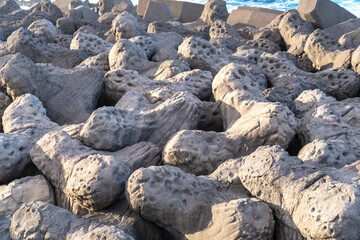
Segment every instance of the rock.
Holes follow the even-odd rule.
[[[34,201],[39,201],[48,202],[54,204],[55,200],[53,195],[53,191],[50,185],[44,177],[40,175],[37,176],[21,178],[13,181],[7,185],[0,185],[0,228],[1,238],[5,240],[10,240],[11,238],[9,229],[10,229],[12,215],[20,208],[22,204],[27,202]]]
[[[352,69],[358,73],[359,75],[360,73],[360,46],[359,47],[358,46],[354,52],[353,52],[351,60]]]
[[[142,35],[146,35],[145,31],[139,23],[137,19],[131,14],[127,12],[123,12],[114,19],[112,23],[112,32],[115,36],[117,41],[124,38],[128,39],[134,37]]]
[[[31,159],[38,168],[50,181],[55,188],[55,192],[58,205],[71,211],[76,214],[82,214],[100,210],[117,200],[124,190],[125,183],[127,179],[133,171],[140,167],[146,167],[155,164],[159,161],[159,149],[149,143],[141,143],[128,147],[116,152],[101,152],[93,150],[83,145],[79,140],[73,139],[66,133],[62,131],[47,133],[38,141],[30,151]]]
[[[35,34],[28,30],[20,27],[17,31],[13,32],[7,40],[7,46],[9,50],[12,54],[20,53],[28,57],[33,61],[39,63],[51,63],[57,66],[65,68],[70,68],[78,64],[82,61],[81,58],[77,52],[55,45],[47,44]]]
[[[150,69],[145,72],[143,72],[143,75],[155,80],[159,80],[168,79],[173,77],[178,74],[188,71],[192,70],[191,69],[188,63],[184,61],[174,60],[166,60],[163,62],[158,63],[158,65],[154,65],[153,68]],[[149,62],[150,65],[153,62]]]
[[[63,14],[60,9],[56,5],[51,2],[46,2],[42,5],[41,10],[42,11],[48,13],[50,17],[52,17],[54,20],[55,21],[60,18],[63,17]]]
[[[98,18],[98,21],[100,24],[109,26],[109,28],[111,28],[112,22],[113,21],[115,17],[114,16],[111,12],[107,12],[105,13]]]
[[[263,91],[263,93],[266,99],[270,102],[278,102],[286,106],[293,112],[295,112],[295,105],[292,97],[288,92],[286,89],[278,87],[271,87],[273,88],[269,88]]]
[[[145,239],[154,240],[161,239],[162,233],[162,229],[153,223],[147,221],[134,211],[131,208],[125,197],[123,197],[113,204],[106,208],[100,211],[88,214],[82,217],[92,220],[98,221],[103,224],[110,226],[114,226],[122,230],[127,234],[131,236],[135,239]]]
[[[57,0],[53,3],[64,13],[66,12],[70,9],[68,7],[71,1],[72,0]]]
[[[11,98],[7,95],[5,94],[7,93],[0,92],[0,118],[2,119],[3,114],[6,109],[11,103],[12,102]],[[2,122],[1,120],[0,125],[0,131],[3,131]]]
[[[54,42],[58,33],[59,33],[55,26],[49,21],[45,19],[40,19],[42,20],[37,20],[32,23],[28,28],[28,29],[36,34],[44,41],[49,43]]]
[[[116,17],[122,13],[126,11],[127,12],[131,14],[136,17],[137,15],[136,9],[132,3],[131,1],[122,1],[115,3],[115,4],[111,10],[112,15],[115,17]]]
[[[147,109],[140,111],[130,111],[122,110],[110,107],[104,107],[95,111],[86,122],[81,132],[81,139],[86,145],[96,149],[109,150],[113,151],[128,146],[132,145],[141,141],[149,141],[162,147],[173,134],[182,129],[192,129],[196,128],[199,121],[201,102],[191,94],[181,92],[176,94],[161,104],[153,108]],[[185,111],[187,114],[183,114]]]
[[[173,21],[174,19],[174,17],[170,8],[167,4],[160,2],[152,1],[150,0],[146,8],[144,15],[144,19],[151,22],[154,21],[165,21],[163,22],[169,21]]]
[[[73,18],[77,25],[78,25],[81,20],[84,19],[83,12],[79,10],[76,10],[72,9],[68,11],[66,11],[65,15],[66,17],[70,17]]]
[[[114,226],[109,226],[77,216],[66,210],[55,206],[51,204],[38,201],[30,202],[22,205],[14,215],[12,219],[10,231],[13,239],[26,239],[34,235],[39,238],[62,239],[87,239],[100,238],[102,237],[112,239],[122,239],[131,240],[133,238]],[[55,219],[54,216],[58,216]]]
[[[134,43],[140,48],[144,49],[146,55],[148,59],[152,59],[151,58],[156,52],[156,43],[153,39],[152,37],[146,36],[139,36],[129,39],[129,40]]]
[[[18,5],[16,1],[12,0],[8,0],[8,2],[7,0],[3,6],[1,6],[0,10],[0,14],[9,14],[17,10],[20,10],[21,9],[19,5]]]
[[[129,3],[133,6],[131,2],[132,1],[126,1],[110,0],[102,0],[98,2],[99,8],[99,15],[101,16],[108,12],[111,12],[115,4],[123,2],[129,4]]]
[[[178,238],[197,239],[209,238],[213,237],[221,239],[244,238],[243,232],[251,234],[251,238],[272,239],[273,223],[271,213],[266,205],[257,200],[248,198],[246,192],[242,189],[227,189],[218,178],[216,174],[211,175],[207,177],[198,177],[184,172],[178,168],[169,166],[161,166],[140,169],[134,172],[130,177],[127,183],[126,197],[132,208],[146,219],[164,227]],[[232,224],[227,224],[225,228],[223,224],[233,218],[234,213],[236,221],[232,220]]]
[[[329,68],[334,68],[339,67],[348,68],[350,65],[352,50],[346,50],[338,43],[323,31],[319,29],[317,29],[309,36],[307,40],[305,45],[304,50],[308,57],[313,63],[314,67],[319,70],[323,70]]]
[[[14,135],[2,133],[0,136],[1,155],[0,158],[0,183],[4,183],[15,179],[20,176],[23,172],[25,168],[31,161],[27,154],[31,147],[31,144],[28,137],[20,135]]]
[[[169,5],[174,16],[175,20],[180,22],[185,23],[196,21],[201,15],[205,6],[202,4],[192,2],[180,1],[166,1],[165,3]]]
[[[222,133],[191,130],[183,130],[175,134],[166,144],[163,151],[163,160],[164,164],[178,167],[187,173],[191,173],[197,175],[207,175],[212,173],[221,164],[227,160],[242,156],[247,154],[247,147],[240,136],[230,133]]]
[[[350,32],[343,35],[342,35],[338,41],[340,45],[341,45],[346,49],[355,49],[360,45],[360,41],[359,36],[360,28],[359,28],[355,30]]]
[[[302,18],[308,22],[310,22],[316,27],[323,28],[327,28],[343,22],[356,17],[356,16],[346,10],[335,3],[329,0],[300,0],[299,4],[297,8]]]
[[[56,27],[61,30],[62,33],[65,34],[70,34],[72,35],[76,30],[76,24],[73,18],[69,17],[62,17],[58,19],[57,19],[56,23]]]
[[[166,47],[162,48],[158,51],[156,53],[152,58],[151,60],[157,62],[161,62],[167,60],[176,60],[178,59],[177,50],[173,48],[169,47]]]
[[[279,55],[273,55],[266,53],[261,55],[258,64],[265,72],[271,84],[275,87],[285,89],[293,99],[297,98],[304,90],[309,90],[318,88],[330,95],[335,97],[340,100],[350,97],[354,97],[359,90],[360,85],[359,82],[360,78],[356,73],[348,69],[339,68],[335,69],[329,69],[313,73],[305,72],[297,68],[294,63],[283,56]]]
[[[284,14],[279,23],[279,29],[280,33],[283,38],[289,53],[294,54],[292,55],[300,56],[304,53],[304,49],[306,41],[308,37],[314,30],[313,26],[309,23],[301,19],[299,12],[295,10],[290,10]]]
[[[81,69],[84,68],[84,69],[88,68],[92,68],[97,70],[103,73],[104,76],[110,69],[109,65],[108,54],[106,53],[100,53],[100,54],[90,57],[86,59],[75,68],[77,68]]]
[[[325,29],[323,30],[334,39],[337,40],[339,40],[343,35],[358,29],[359,27],[360,29],[360,21],[358,18],[355,18],[348,20],[335,25]]]
[[[252,154],[239,160],[239,176],[245,187],[253,194],[260,199],[270,204],[274,211],[276,219],[282,222],[294,231],[300,231],[304,238],[316,238],[320,239],[333,238],[352,238],[360,234],[356,228],[351,227],[359,221],[357,211],[358,208],[356,198],[358,189],[353,180],[359,177],[357,167],[359,161],[340,170],[330,168],[320,169],[302,162],[298,157],[291,157],[282,149],[278,146],[269,147],[267,146],[258,149]],[[295,198],[292,196],[301,196]]]
[[[6,87],[8,94],[14,99],[26,93],[31,93],[38,97],[43,103],[47,111],[48,116],[55,121],[61,124],[68,123],[79,123],[85,121],[96,107],[97,101],[102,91],[103,81],[101,74],[97,71],[89,68],[56,74],[48,74],[24,56],[18,53],[12,57],[0,71],[1,84]],[[21,72],[24,74],[17,74]]]
[[[233,26],[239,23],[249,24],[259,28],[262,28],[269,24],[272,20],[282,13],[283,12],[275,10],[269,9],[256,7],[252,7],[238,6],[236,9],[232,10],[232,11],[227,20],[227,23]]]
[[[227,11],[226,4],[226,2],[222,0],[209,0],[205,5],[205,6],[201,15],[199,19],[208,24],[212,24],[213,22],[217,20],[221,20],[226,21],[229,15]]]
[[[99,17],[99,15],[88,7],[89,6],[80,5],[82,6],[78,6],[73,9],[76,10],[77,10],[82,12],[83,16],[84,19],[90,22],[96,22]]]
[[[104,52],[110,51],[113,46],[113,44],[109,43],[97,36],[96,35],[79,32],[74,37],[71,42],[70,49],[73,50],[81,50],[85,52],[90,56],[92,56],[103,53]]]
[[[208,101],[203,101],[202,104],[202,112],[201,114],[198,128],[199,130],[210,131],[222,132],[223,130],[223,123],[221,114],[217,103]]]
[[[173,32],[177,33],[183,36],[187,36],[190,34],[190,30],[187,29],[182,23],[175,21],[169,21],[165,22],[161,21],[153,21],[148,25],[147,32],[150,33],[156,33]]]

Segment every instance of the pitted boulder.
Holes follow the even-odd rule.
[[[54,20],[55,21],[60,18],[63,17],[63,13],[62,12],[54,3],[50,2],[45,2],[41,7],[41,11],[48,13]]]
[[[119,15],[113,20],[112,25],[112,32],[115,36],[117,41],[118,40],[125,38],[127,39],[141,35],[146,35],[146,32],[135,17],[131,14],[125,11]]]
[[[38,97],[43,103],[50,118],[61,124],[68,123],[77,123],[85,121],[96,107],[97,101],[102,91],[103,83],[103,79],[100,73],[96,70],[89,68],[85,69],[65,71],[62,73],[50,74],[43,70],[29,59],[17,52],[0,71],[0,76],[3,86],[6,87],[8,94],[14,99],[26,93],[31,93]],[[23,74],[18,74],[19,71]]]
[[[36,34],[42,39],[46,42],[50,43],[54,41],[59,32],[59,30],[49,21],[45,19],[41,19],[43,20],[37,20],[32,23],[28,28],[28,29]]]
[[[164,164],[178,167],[187,173],[191,173],[197,175],[207,175],[212,173],[221,164],[227,160],[242,156],[247,154],[247,147],[246,145],[240,136],[232,133],[222,133],[193,130],[183,130],[175,134],[166,144],[163,151],[163,158]]]
[[[249,40],[242,43],[237,49],[237,51],[248,49],[257,49],[261,51],[272,53],[273,53],[277,52],[281,50],[278,44],[275,43],[267,39],[263,38],[259,38],[255,40]]]
[[[90,22],[96,22],[99,17],[98,13],[97,13],[89,8],[88,6],[84,4],[85,5],[81,5],[74,8],[75,11],[81,11],[83,15],[83,19]]]
[[[221,239],[228,239],[247,238],[247,236],[254,239],[270,239],[272,235],[274,223],[268,207],[264,204],[254,199],[248,197],[247,193],[242,188],[240,182],[233,178],[228,181],[239,187],[229,188],[225,187],[222,183],[226,181],[225,175],[228,173],[226,168],[218,170],[223,172],[205,176],[197,177],[191,174],[186,173],[178,168],[170,166],[155,167],[143,168],[136,171],[131,175],[127,183],[127,187],[126,196],[132,208],[146,219],[156,223],[160,226],[164,227],[178,238],[186,237],[188,239],[199,239],[215,237]],[[224,222],[231,221],[231,223],[224,226]]]
[[[351,60],[352,69],[358,73],[359,75],[360,73],[360,45],[359,48],[358,46],[354,52],[353,52]]]
[[[21,9],[17,2],[13,0],[8,0],[8,2],[7,0],[3,6],[1,6],[0,10],[0,14],[9,14],[17,10],[20,10]]]
[[[7,46],[9,50],[12,54],[20,53],[28,57],[33,61],[39,63],[51,63],[60,67],[66,68],[70,68],[78,64],[82,61],[78,53],[54,44],[54,45],[46,43],[34,33],[24,28],[20,28],[11,34],[7,40]]]
[[[324,69],[341,67],[344,68],[349,68],[351,63],[352,50],[347,50],[343,48],[340,44],[333,39],[325,32],[319,29],[317,29],[309,36],[307,40],[305,45],[304,50],[308,57],[313,63],[314,67],[319,70],[324,70]]]
[[[150,33],[172,32],[175,32],[180,34],[184,36],[186,36],[190,34],[190,32],[182,23],[175,21],[169,21],[165,22],[161,21],[153,21],[148,25],[147,32]]]
[[[229,15],[226,6],[226,2],[223,0],[209,0],[205,5],[205,6],[201,15],[199,19],[208,24],[211,24],[217,20],[221,20],[226,21]]]
[[[359,177],[358,167],[359,161],[347,166],[340,170],[332,168],[319,168],[306,164],[296,157],[292,157],[284,150],[277,146],[265,146],[258,149],[252,154],[239,160],[239,176],[245,187],[256,197],[270,204],[274,211],[276,218],[294,231],[300,231],[303,237],[320,239],[337,238],[351,239],[359,235],[359,230],[354,227],[359,220],[357,196],[359,190],[355,182]]]
[[[63,131],[55,131],[44,135],[34,146],[30,152],[31,159],[38,168],[50,181],[55,188],[55,193],[58,205],[69,210],[77,214],[82,214],[100,210],[117,200],[124,190],[125,183],[127,179],[133,171],[140,167],[145,167],[158,164],[160,150],[152,144],[143,142],[139,143],[116,152],[104,152],[96,151],[83,145],[79,140],[73,139]]]
[[[61,30],[62,33],[65,34],[70,34],[72,35],[76,30],[76,24],[73,18],[69,17],[63,17],[58,19],[57,19],[56,23],[56,27]]]
[[[108,53],[100,53],[100,54],[90,57],[86,59],[75,68],[93,68],[103,73],[103,75],[110,70],[108,57]]]
[[[275,55],[265,53],[260,56],[258,64],[264,71],[272,85],[275,87],[286,89],[293,99],[297,98],[302,91],[314,89],[318,88],[330,95],[340,100],[350,97],[355,97],[360,88],[360,76],[351,70],[341,68],[329,69],[314,73],[306,72],[297,68],[294,62],[290,61],[285,57],[279,54]]]
[[[152,68],[145,72],[143,74],[148,77],[155,80],[161,80],[170,78],[174,76],[183,72],[190,71],[191,69],[189,65],[186,61],[172,60],[166,60],[164,61],[159,63]]]
[[[127,12],[131,14],[136,17],[137,15],[136,9],[132,3],[131,1],[120,1],[122,2],[117,2],[111,10],[112,15],[115,17],[116,17],[122,13],[126,11]]]
[[[146,77],[141,75],[135,71],[121,69],[108,72],[105,76],[105,94],[114,101],[118,101],[120,99],[128,92],[134,90],[149,98],[149,102],[156,102],[160,100],[154,96],[154,92],[160,91],[161,88],[168,92],[173,93],[181,91],[187,91],[193,94],[202,100],[209,100],[211,93],[211,87],[210,89],[212,78],[210,72],[198,70],[198,69],[177,74],[173,77],[166,80],[161,80],[153,81]],[[167,99],[162,97],[161,100],[163,101]]]
[[[146,55],[148,59],[152,59],[151,58],[156,52],[156,43],[152,37],[146,36],[139,36],[128,39],[139,47],[143,49],[144,49]]]
[[[80,32],[75,35],[71,42],[70,49],[73,50],[81,50],[85,52],[90,56],[92,56],[103,53],[104,52],[110,51],[113,46],[113,44],[109,43],[97,36],[92,34],[82,33]]]
[[[155,54],[152,58],[151,60],[157,62],[161,62],[167,60],[178,60],[177,50],[175,48],[169,47],[163,47],[165,48],[160,48]]]
[[[284,14],[280,21],[279,26],[280,33],[283,38],[287,48],[290,53],[297,56],[301,56],[304,52],[305,43],[308,37],[314,30],[312,24],[307,22],[303,20],[297,10],[291,10]]]
[[[211,25],[209,32],[210,38],[219,38],[228,37],[233,38],[242,39],[242,38],[238,32],[237,33],[236,29],[231,26],[224,21],[222,20],[215,20]]]
[[[120,229],[116,227],[107,225],[77,216],[66,210],[48,203],[37,201],[32,201],[22,205],[14,215],[12,219],[10,231],[13,239],[26,239],[36,235],[36,237],[43,239],[45,238],[56,239],[67,239],[71,240],[80,239],[89,240],[95,238],[120,239],[123,240],[133,240],[133,238],[125,233]]]
[[[80,134],[82,140],[86,145],[96,149],[109,150],[113,151],[136,143],[142,141],[149,141],[161,147],[163,147],[171,136],[178,131],[184,129],[193,129],[197,127],[199,121],[201,102],[191,94],[181,92],[176,94],[161,104],[150,108],[146,108],[141,111],[130,111],[122,110],[110,107],[104,107],[95,111],[86,122]]]
[[[360,32],[360,28],[359,28],[355,30],[347,33],[341,36],[338,41],[340,45],[341,45],[346,49],[356,49],[360,44],[360,36],[359,38]]]

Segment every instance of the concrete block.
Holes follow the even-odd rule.
[[[318,27],[323,29],[328,28],[335,25],[356,17],[356,16],[351,13],[330,0],[299,0],[299,4],[297,9],[304,20],[313,23],[314,27]]]
[[[170,8],[167,4],[161,2],[149,1],[149,2],[145,11],[143,19],[150,21],[165,21],[163,22],[170,21],[174,21],[174,17]]]
[[[331,27],[327,28],[324,30],[327,34],[331,35],[334,39],[339,40],[341,37],[343,35],[358,29],[359,27],[360,29],[360,18],[355,18],[338,24]]]
[[[249,24],[259,28],[262,28],[269,24],[271,21],[283,12],[281,11],[269,9],[256,7],[247,7],[239,6],[238,8],[232,11],[227,20],[227,23],[233,26],[239,23]]]
[[[67,12],[69,10],[68,7],[71,1],[72,0],[57,0],[53,3],[64,13]]]

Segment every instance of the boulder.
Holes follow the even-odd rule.
[[[42,20],[37,20],[32,23],[28,28],[28,29],[36,34],[43,40],[46,42],[50,43],[54,42],[55,39],[59,32],[53,24],[49,21],[45,19],[40,19]]]
[[[343,35],[358,29],[359,27],[360,29],[360,19],[358,18],[355,18],[348,20],[335,25],[325,29],[323,30],[334,39],[337,40],[339,40]]]
[[[98,55],[99,54],[110,51],[113,46],[113,44],[107,42],[101,38],[96,35],[87,33],[79,32],[73,38],[70,45],[70,49],[73,50],[81,50],[88,54],[90,56]]]
[[[35,236],[42,239],[46,238],[53,239],[81,239],[88,240],[96,238],[121,239],[128,240],[133,240],[133,238],[125,233],[119,228],[102,224],[96,221],[94,221],[77,216],[66,210],[48,203],[37,201],[31,201],[31,202],[23,204],[14,215],[11,222],[10,232],[13,239],[25,239]]]
[[[205,5],[205,6],[201,15],[199,19],[208,24],[212,24],[213,22],[217,20],[221,20],[226,21],[229,15],[226,6],[226,2],[223,0],[209,0]]]
[[[282,13],[282,11],[256,7],[251,7],[239,6],[231,12],[226,22],[232,26],[236,25],[239,23],[249,24],[259,28],[262,28],[269,24],[272,20]]]
[[[311,23],[315,26],[323,29],[328,28],[335,25],[356,17],[356,16],[351,13],[338,5],[334,2],[330,0],[300,0],[297,9],[304,20]]]
[[[146,35],[146,33],[143,27],[141,26],[136,17],[135,17],[131,14],[125,11],[117,16],[113,21],[112,24],[112,29],[111,27],[112,32],[116,38],[116,40],[120,40],[124,38],[128,39],[134,37],[141,35]]]
[[[56,23],[56,27],[61,30],[62,33],[64,34],[68,34],[72,35],[76,30],[76,24],[73,18],[69,17],[63,17],[58,19],[57,19]]]
[[[148,3],[148,4],[144,13],[144,19],[151,22],[154,21],[173,21],[174,19],[173,13],[171,11],[170,7],[165,3],[152,1],[150,0]]]

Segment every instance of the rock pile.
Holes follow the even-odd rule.
[[[0,118],[0,239],[225,239],[360,239],[360,171],[360,23],[349,13],[327,0],[301,0],[298,8],[283,12],[240,7],[229,16],[224,0],[209,0],[205,6],[172,0],[140,0],[137,10],[130,1],[100,0],[98,12],[78,0],[41,3],[23,11],[13,0],[9,0],[0,10]],[[326,2],[334,16],[331,23],[318,2]],[[263,17],[259,22],[254,16]]]

